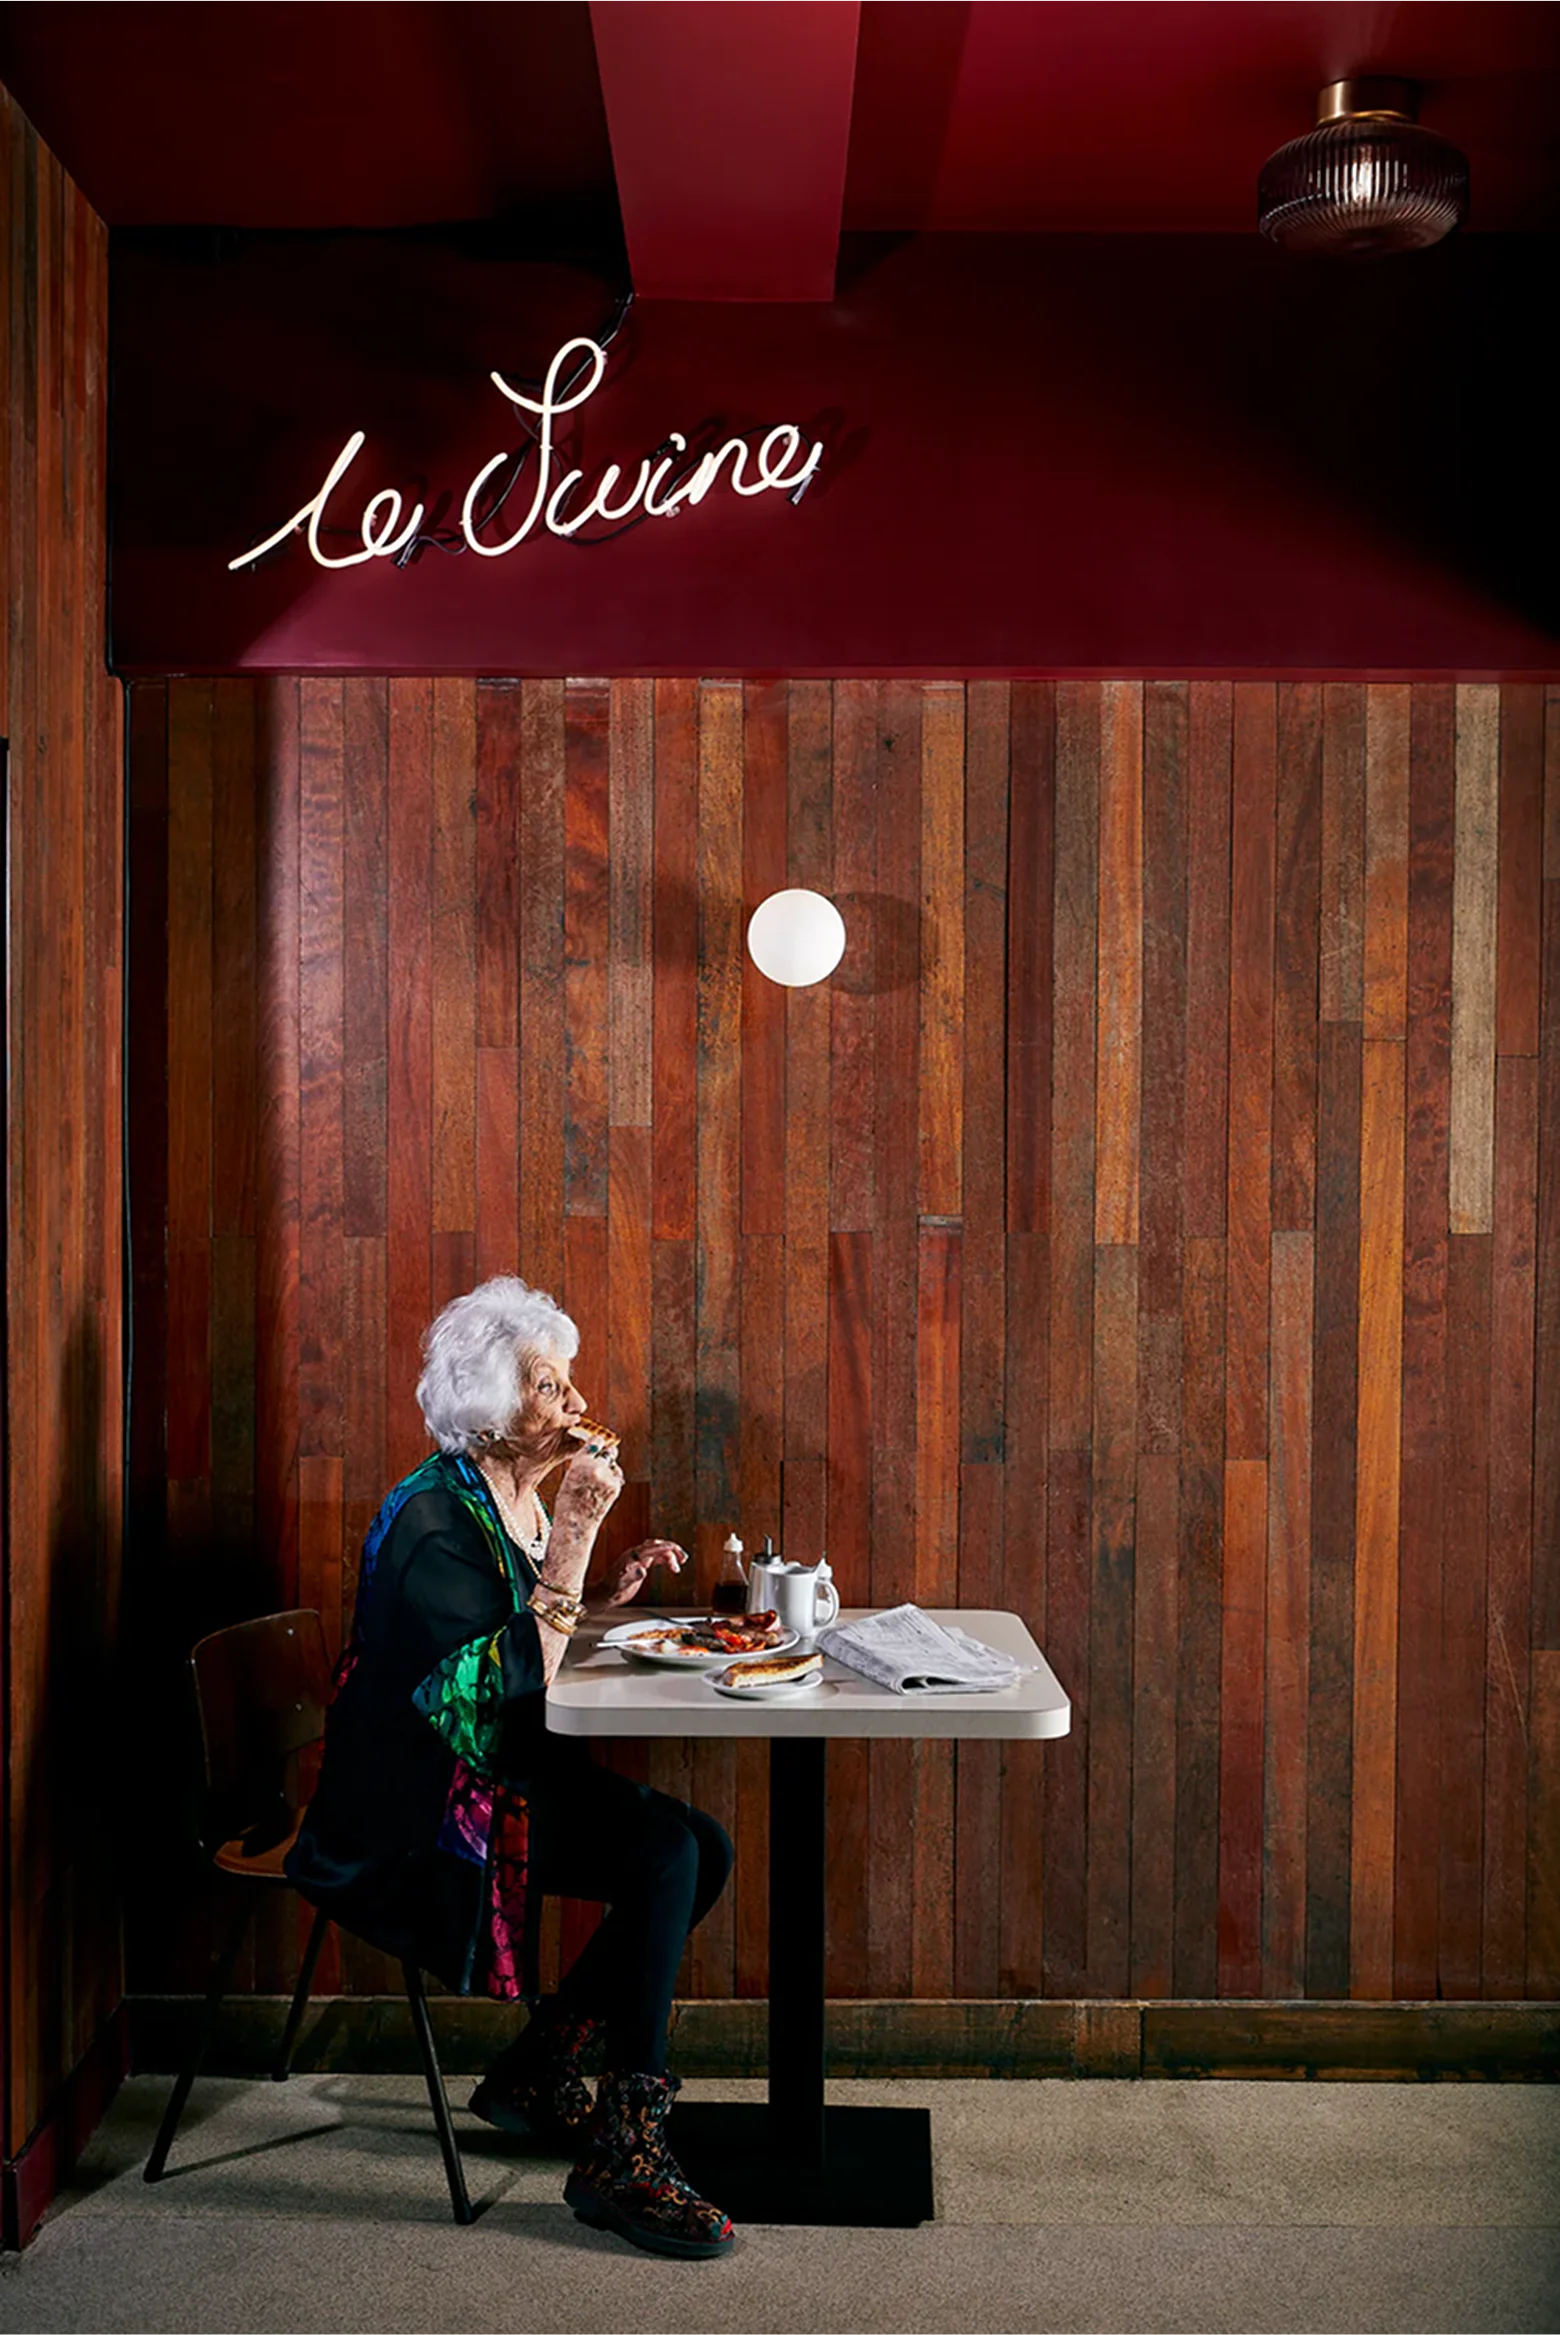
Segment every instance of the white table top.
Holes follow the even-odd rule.
[[[956,1624],[976,1639],[1035,1668],[1014,1687],[998,1693],[898,1696],[828,1658],[826,1633],[823,1682],[796,1698],[742,1702],[713,1692],[706,1672],[685,1672],[635,1661],[598,1643],[608,1626],[635,1617],[634,1609],[593,1617],[582,1625],[547,1696],[548,1729],[570,1735],[701,1737],[1056,1738],[1070,1731],[1070,1703],[1023,1622],[1011,1612],[927,1608],[934,1620]],[[708,1608],[645,1608],[645,1618],[671,1621]],[[859,1620],[868,1609],[845,1609],[841,1621]]]

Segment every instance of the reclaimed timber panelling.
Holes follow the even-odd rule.
[[[1362,1016],[1364,1037],[1371,1040],[1401,1040],[1406,1027],[1410,689],[1397,685],[1370,685],[1366,708],[1365,841]]]
[[[1493,1205],[1495,1064],[1497,1041],[1497,906],[1499,810],[1499,690],[1491,685],[1469,685],[1456,692],[1455,792],[1450,1139],[1450,1228],[1453,1235],[1489,1232]],[[1508,998],[1516,989],[1514,960],[1521,955],[1520,936],[1509,928],[1522,919],[1508,917]],[[1513,1003],[1507,1022],[1520,1020]]]
[[[962,962],[958,973],[963,1029],[959,1200],[962,1224],[960,1365],[957,1384],[960,1464],[1000,1467],[1005,1455],[1006,1227],[1004,1200],[1007,1152],[1005,1034],[1010,694],[1006,683],[977,684],[971,695],[964,781],[966,845],[960,868]],[[1001,1590],[1002,1515],[988,1498],[977,1548],[966,1535],[963,1561],[984,1572],[994,1600]],[[1000,1474],[985,1487],[1002,1491]]]
[[[421,1368],[420,1331],[432,1317],[432,1128],[433,1124],[432,903],[432,684],[400,679],[389,684],[388,845],[390,991],[387,1129],[388,1156],[387,1469],[394,1482],[427,1448],[413,1394]],[[279,994],[291,980],[290,962],[278,952],[276,984]]]
[[[1533,1540],[1535,1249],[1538,1064],[1521,1055],[1497,1063],[1496,1174],[1492,1255],[1488,1559],[1484,1679],[1483,1782],[1482,1980],[1485,1993],[1515,1998],[1524,1991],[1530,1613]]]
[[[609,700],[606,686],[572,681],[565,691],[564,876],[565,1139],[565,1209],[569,1217],[605,1218],[607,1204],[609,1096],[609,1011],[608,754]],[[436,995],[442,991],[441,969],[436,963]],[[465,968],[458,958],[453,969],[458,980]]]
[[[784,1508],[781,1539],[825,1545],[829,1438],[830,998],[826,987],[789,992],[786,999],[784,1148]],[[832,702],[826,683],[792,684],[787,729],[787,884],[832,894]]]
[[[1277,730],[1272,1148],[1272,1230],[1310,1231],[1315,1214],[1321,790],[1324,725],[1323,692],[1317,684],[1285,684],[1278,689]]]
[[[1177,1655],[1178,1646],[1183,1264],[1182,1172],[1185,1132],[1188,688],[1181,683],[1150,683],[1143,692],[1142,1049],[1137,1331],[1138,1351],[1137,1446],[1132,1672],[1131,1985],[1135,1994],[1164,1995],[1172,1985],[1175,1893]]]
[[[1388,1040],[1364,1043],[1361,1105],[1358,1342],[1355,1499],[1351,1885],[1351,1994],[1390,1998],[1397,1714],[1398,1556],[1402,1427],[1403,1265],[1403,1055],[1400,1043]]]
[[[191,1365],[170,1374],[167,1393],[167,1470],[171,1505],[197,1530],[208,1518],[210,1465],[211,1167],[212,1083],[212,688],[208,682],[180,692],[172,707],[169,729],[168,968],[169,1043],[167,1272],[170,1349]]]
[[[966,865],[964,691],[948,687],[927,692],[922,724],[920,896],[920,1074],[919,1078],[920,1210],[923,1215],[955,1217],[961,1213],[963,1125],[963,1077]]]
[[[1449,1245],[1448,1284],[1447,1410],[1449,1425],[1444,1493],[1446,1534],[1442,1586],[1437,1993],[1448,1999],[1476,1997],[1480,1988],[1484,1721],[1483,1664],[1487,1641],[1492,1255],[1490,1236],[1453,1234]]]
[[[1234,716],[1230,965],[1226,1452],[1230,1461],[1262,1459],[1268,1448],[1269,1267],[1272,1212],[1276,692],[1269,684],[1239,684],[1235,690]]]
[[[1088,1451],[1053,1452],[1048,1474],[1045,1552],[1047,1592],[1046,1641],[1060,1676],[1066,1676],[1072,1705],[1072,1731],[1045,1764],[1043,1993],[1076,1995],[1085,1988],[1087,1959],[1087,1785],[1091,1707],[1089,1669],[1091,1461]]]
[[[763,976],[744,949],[741,961],[741,1228],[743,1235],[778,1236],[784,1234],[787,990]],[[742,756],[742,911],[744,922],[762,900],[787,885],[788,764],[787,693],[783,684],[749,685],[744,693]],[[777,1359],[783,1354],[783,1340],[774,1340]]]
[[[1101,714],[1097,692],[1080,684],[1058,685],[1054,831],[1053,960],[1053,1038],[1051,1100],[1050,1302],[1051,1320],[1049,1439],[1051,1451],[1089,1449],[1093,1424],[1092,1376],[1094,1268],[1098,886],[1098,801]]]
[[[122,1839],[134,1803],[120,1731],[123,1513],[122,1204],[124,969],[122,695],[105,668],[107,232],[3,89],[0,93],[0,780],[6,874],[0,954],[6,1019],[5,1349],[0,1366],[0,1702],[6,1730],[0,1824],[0,2213],[6,2244],[25,2240],[80,2140],[70,2130],[72,2080],[101,2107],[118,2074],[92,2079],[123,1994],[121,1913]],[[179,1095],[180,1150],[194,1187],[179,1194],[178,1306],[196,1338],[207,1386],[178,1417],[182,1463],[211,1469],[210,1224],[194,1221],[209,1170],[213,1096],[198,1067]],[[164,715],[154,690],[147,708],[150,794],[135,803],[134,850],[160,863],[145,904],[152,1021],[138,1066],[159,1089],[170,1060],[159,1013],[166,977],[163,889],[171,874]],[[193,801],[181,804],[180,871],[211,850],[209,722]],[[167,1207],[160,1206],[142,1266],[157,1337],[167,1343]],[[209,950],[196,969],[206,1003],[196,1010],[195,1057],[211,1066],[199,1017],[214,1010]],[[157,1093],[150,1123],[166,1139],[167,1101]],[[192,958],[202,950],[200,918],[180,944]],[[19,2185],[12,2163],[32,2139],[29,2174]],[[158,1451],[159,1513],[170,1498]]]
[[[1009,771],[1007,878],[1007,1005],[1005,1031],[1008,1072],[1007,1149],[1007,1223],[1010,1233],[1046,1233],[1049,1229],[1052,1038],[1055,785],[1055,683],[1025,682],[1011,684],[1007,743]],[[981,685],[973,685],[972,721],[977,720]]]
[[[874,1304],[872,1317],[874,1428],[872,1446],[871,1603],[892,1604],[916,1595],[916,1441],[918,1358],[918,1157],[920,889],[923,691],[902,683],[884,683],[878,694],[876,735],[877,889],[870,913],[878,924],[874,1032],[877,1143],[873,1177]],[[874,1995],[909,1993],[913,1982],[915,1858],[901,1856],[885,1869],[882,1887],[868,1890],[868,1986]],[[912,1840],[916,1819],[916,1748],[908,1742],[871,1743],[868,1755],[873,1835]]]
[[[387,1231],[388,902],[388,695],[383,685],[355,680],[347,684],[344,710],[345,816],[343,851],[343,1161],[345,1238],[383,1239]],[[503,892],[508,992],[489,997],[478,1041],[484,1049],[515,1045],[513,911],[509,904],[513,876]],[[489,855],[514,869],[513,807],[500,817],[479,772],[479,807],[485,800],[487,832],[496,847]],[[511,769],[514,758],[502,729],[494,724],[500,744],[489,752]],[[254,791],[254,765],[236,781]],[[511,1121],[507,1148],[513,1161],[515,1129]],[[479,895],[479,916],[492,894]],[[502,1253],[513,1254],[512,1231]],[[509,1031],[507,1039],[493,1036],[494,1029]]]
[[[1134,1244],[1138,1238],[1142,982],[1142,693],[1139,685],[1113,682],[1102,687],[1100,722],[1096,1047],[1095,1240],[1102,1245]]]
[[[1247,1997],[1261,1992],[1263,1880],[1263,1757],[1265,1645],[1264,1626],[1269,1492],[1266,1460],[1232,1457],[1225,1463],[1219,1797],[1218,1992]]]
[[[1042,1643],[1053,1642],[1048,1544],[1049,1226],[1055,691],[1050,683],[985,684],[970,690],[967,810],[965,1453],[961,1506],[961,1594],[1019,1611]],[[1000,1993],[1039,1993],[1045,1989],[1050,1898],[1046,1887],[1056,1785],[1077,1776],[1075,1757],[1059,1769],[1040,1745],[1011,1745],[992,1764],[979,1744],[959,1748],[957,1989],[995,1970]],[[997,1289],[982,1264],[996,1223],[1006,1228]],[[985,1360],[988,1341],[1000,1347],[1001,1378],[990,1387]],[[1006,1208],[995,1181],[1000,1157],[1005,1168]],[[1004,1032],[999,1088],[996,1028]],[[1000,949],[995,910],[1002,882]]]
[[[1183,1183],[1186,1238],[1223,1238],[1226,1226],[1230,1001],[1229,990],[1231,901],[1232,731],[1233,692],[1229,683],[1193,683],[1190,694],[1187,980],[1186,1159]]]
[[[1363,957],[1366,692],[1359,683],[1329,683],[1323,690],[1322,808],[1321,817],[1318,1010],[1321,1021],[1360,1022],[1363,1002]]]
[[[541,681],[523,683],[519,783],[520,980],[519,984],[520,1124],[520,1272],[535,1285],[557,1292],[564,1276],[563,1231],[567,1096],[559,1074],[565,1059],[565,930],[564,923],[565,709],[562,683]],[[692,1040],[687,1053],[691,1080]]]
[[[1534,1653],[1531,1705],[1532,1746],[1527,1931],[1527,1994],[1550,2001],[1560,1994],[1560,1875],[1553,1848],[1560,1831],[1560,1653],[1547,1647]]]
[[[1497,1049],[1500,1055],[1534,1054],[1538,1051],[1544,854],[1545,691],[1536,684],[1512,684],[1500,693],[1499,729]]]
[[[1539,1143],[1536,1240],[1535,1418],[1533,1536],[1533,1644],[1551,1651],[1560,1649],[1560,882],[1547,874],[1544,888],[1538,1112]],[[1546,759],[1546,823],[1553,803],[1560,798],[1560,751]],[[1560,701],[1551,698],[1549,721],[1560,729]]]
[[[1451,1070],[1452,888],[1454,824],[1454,690],[1445,683],[1415,690],[1411,726],[1402,1310],[1402,1435],[1399,1525],[1396,1871],[1394,1890],[1394,1992],[1423,1996],[1435,1992],[1442,1621],[1445,1536],[1447,1309]]]
[[[471,1232],[476,1174],[477,897],[476,892],[475,685],[461,680],[439,680],[433,690],[433,787],[432,954],[433,1008],[433,1226],[436,1234]],[[587,854],[578,850],[572,865],[585,866]]]
[[[1306,1636],[1308,1674],[1306,1860],[1307,1894],[1306,1986],[1311,1993],[1343,1997],[1349,1989],[1354,1604],[1360,1295],[1361,1025],[1357,1019],[1323,1021],[1319,1045],[1318,1166],[1311,1381],[1311,1513],[1310,1602]],[[1357,1007],[1360,993],[1357,976],[1351,990]],[[1347,952],[1358,972],[1358,947]]]
[[[1368,684],[406,680],[141,685],[132,704],[139,1080],[131,1146],[137,1243],[178,1247],[166,1283],[140,1275],[134,1499],[147,1524],[142,1627],[175,1661],[191,1626],[303,1589],[339,1636],[372,1507],[423,1446],[411,1392],[430,1309],[469,1277],[511,1268],[555,1290],[581,1317],[581,1383],[621,1430],[628,1485],[605,1538],[614,1548],[653,1528],[696,1546],[702,1587],[728,1530],[830,1558],[846,1602],[952,1601],[1020,1610],[1074,1697],[1074,1732],[1049,1746],[839,1744],[831,1756],[830,1986],[839,1997],[1056,1997],[1109,2023],[1112,1999],[1518,1997],[1552,1983],[1558,1571],[1545,1525],[1560,1491],[1560,1441],[1544,1410],[1560,1375],[1560,873],[1538,875],[1560,714],[1533,689]],[[681,1984],[700,1996],[766,1992],[765,1766],[759,1749],[657,1742],[606,1756],[708,1806],[738,1833],[738,1882],[690,1947]],[[745,915],[787,882],[829,891],[847,917],[847,954],[827,986],[781,994],[745,961]],[[174,1891],[135,1909],[136,1983],[165,1994],[199,1971],[200,1918]],[[245,1983],[284,1987],[297,1943],[287,1922],[263,1934]],[[543,1967],[568,1960],[595,1915],[550,1911]],[[377,1959],[347,1945],[339,1984],[384,1988]]]
[[[1273,1283],[1264,1684],[1263,1938],[1261,1992],[1289,1998],[1304,1988],[1306,1907],[1306,1792],[1311,1549],[1312,1385],[1314,1293],[1314,1237],[1309,1231],[1275,1231],[1272,1264]]]
[[[1089,1654],[1090,1714],[1087,1821],[1089,1830],[1087,1959],[1088,1992],[1117,1997],[1129,1992],[1131,1813],[1132,1660],[1137,1481],[1137,1258],[1135,1245],[1111,1244],[1096,1249],[1093,1454],[1094,1478]]]
[[[341,1333],[344,1313],[342,1281],[343,1172],[343,727],[341,682],[313,678],[300,684],[303,805],[299,891],[300,1301],[300,1456],[339,1459],[343,1446]],[[303,1603],[315,1604],[321,1583],[299,1573]],[[470,1064],[473,1052],[469,1031],[461,1056]],[[435,1159],[445,1157],[439,1134],[436,1129]],[[323,1546],[317,1519],[314,1546]],[[436,1059],[446,1058],[436,1040]]]

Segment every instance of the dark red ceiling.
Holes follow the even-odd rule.
[[[467,6],[464,0],[101,6],[29,0],[0,8],[0,75],[110,224],[389,228],[452,221],[530,222],[537,234],[622,227],[642,290],[692,297],[827,297],[816,252],[837,227],[866,230],[1251,232],[1256,170],[1269,150],[1308,127],[1316,87],[1348,72],[1389,69],[1422,81],[1422,119],[1461,142],[1471,158],[1475,230],[1535,230],[1560,220],[1560,9],[1546,5],[1181,4],[1026,4],[1026,0],[608,0]],[[751,280],[731,283],[732,253],[747,254]]]
[[[1316,92],[1329,81],[1372,70],[1411,77],[1421,83],[1420,119],[1463,145],[1471,160],[1475,228],[1512,230],[1554,224],[1560,213],[1560,8],[1546,5],[1363,5],[1277,0],[1272,4],[1006,4],[990,0],[967,6],[869,0],[863,8],[844,218],[846,228],[1061,232],[1249,232],[1254,226],[1256,173],[1270,151],[1311,127]]]
[[[261,229],[378,228],[493,218],[530,205],[611,201],[613,170],[588,6],[577,0],[548,5],[439,5],[436,0],[267,0],[107,5],[28,0],[0,8],[0,76],[110,225],[211,224]]]

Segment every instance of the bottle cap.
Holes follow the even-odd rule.
[[[725,1554],[740,1555],[743,1551],[744,1543],[734,1532],[729,1534],[724,1544]]]

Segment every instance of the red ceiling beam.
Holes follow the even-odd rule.
[[[833,297],[845,178],[859,20],[858,0],[593,0],[591,15],[628,252],[637,294],[645,299],[825,302]]]

